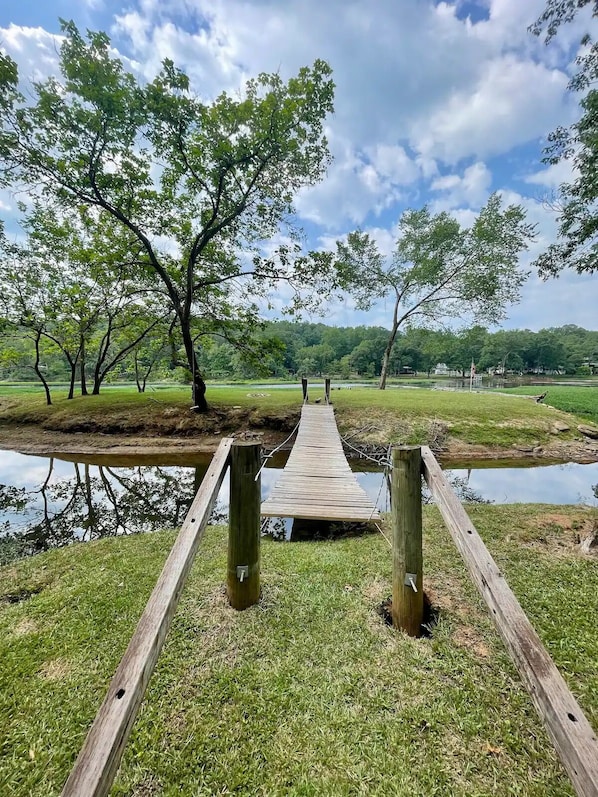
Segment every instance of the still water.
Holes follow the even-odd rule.
[[[63,459],[23,455],[9,451],[0,451],[0,563],[15,556],[66,544],[73,541],[156,530],[180,525],[209,463],[209,456],[178,456],[166,462],[148,458],[131,460],[106,457],[76,462]],[[484,501],[500,503],[537,502],[561,504],[598,504],[598,463],[584,465],[572,463],[529,467],[479,467],[474,468],[454,468],[447,472],[462,500]],[[363,470],[363,462],[356,460],[352,465],[362,487],[382,511],[389,511],[389,500],[384,473]],[[279,460],[262,470],[262,494],[267,497],[285,461]],[[224,479],[213,518],[213,522],[225,520],[228,504],[228,479]]]

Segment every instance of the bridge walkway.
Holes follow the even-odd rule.
[[[380,516],[374,505],[358,482],[345,457],[332,406],[328,405],[306,405],[302,406],[301,419],[296,440],[284,470],[269,496],[261,505],[261,515],[267,517],[280,517],[355,522],[366,522],[379,520]]]

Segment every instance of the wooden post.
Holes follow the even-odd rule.
[[[330,387],[331,381],[329,377],[325,377],[325,400],[327,404],[330,404]]]
[[[306,403],[308,400],[308,381],[306,377],[302,377],[301,381],[302,385],[303,403]]]
[[[419,636],[423,615],[423,570],[422,537],[421,472],[421,449],[417,446],[392,447],[391,510],[392,516],[393,556],[392,620],[394,626],[412,636]]]
[[[231,450],[231,461],[227,590],[230,605],[235,609],[242,610],[258,602],[260,594],[260,525],[261,477],[256,477],[261,466],[261,444],[235,441]]]

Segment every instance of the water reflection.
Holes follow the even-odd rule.
[[[0,473],[0,561],[70,543],[124,534],[139,533],[180,526],[207,468],[207,459],[192,467],[180,467],[153,465],[138,465],[134,467],[117,467],[105,464],[93,465],[88,463],[68,462],[54,458],[29,457],[4,451]],[[227,511],[221,501],[213,512],[212,522],[221,522]]]
[[[209,456],[180,456],[166,465],[151,460],[111,459],[105,455],[99,463],[66,461],[62,459],[27,456],[11,452],[0,452],[0,564],[16,557],[81,540],[179,527],[209,464]],[[576,503],[595,503],[598,499],[598,463],[584,465],[570,464],[527,467],[455,468],[447,473],[462,501],[509,503],[517,502]],[[365,463],[357,461],[353,465],[359,482],[372,501],[382,511],[390,511],[389,495],[385,473],[365,470]],[[275,457],[262,472],[262,493],[265,498],[270,492],[284,464],[284,455]],[[212,522],[225,522],[228,503],[228,478],[224,479]],[[267,523],[276,538],[290,538],[291,521],[274,521]]]

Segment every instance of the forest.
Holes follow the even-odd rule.
[[[574,325],[535,331],[526,330],[500,330],[492,332],[481,326],[459,331],[410,328],[398,334],[390,359],[390,376],[434,374],[439,364],[446,366],[446,371],[467,376],[473,361],[478,373],[588,375],[598,372],[598,331],[589,331]],[[257,335],[261,342],[257,349],[239,347],[216,335],[204,337],[197,353],[199,364],[206,378],[213,380],[236,380],[272,377],[284,380],[302,376],[330,376],[343,379],[379,377],[388,334],[388,329],[374,326],[334,327],[319,323],[277,321],[265,323]],[[100,324],[88,341],[84,384],[94,381],[94,374],[105,373],[102,382],[136,382],[141,392],[149,382],[184,382],[192,380],[190,373],[174,365],[171,351],[158,334],[146,336],[127,352],[123,341],[116,336],[113,350],[106,346],[107,324]],[[35,379],[33,345],[27,336],[15,336],[2,347],[0,381],[29,381]],[[58,346],[47,340],[41,347],[39,368],[49,383],[69,382],[70,364]]]

